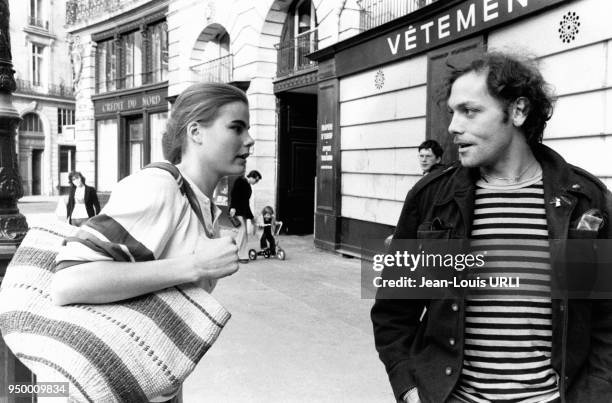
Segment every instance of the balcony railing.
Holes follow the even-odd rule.
[[[277,50],[277,77],[289,75],[299,71],[308,69],[316,66],[316,62],[312,61],[306,57],[310,53],[316,51],[318,42],[317,28],[301,33],[294,38],[280,43],[274,46]]]
[[[68,0],[66,3],[66,25],[72,25],[83,22],[95,17],[105,16],[131,3],[140,2],[144,0]]]
[[[196,79],[205,82],[216,82],[225,83],[233,81],[233,55],[231,54],[226,56],[211,60],[191,67],[191,70],[195,73]]]
[[[73,99],[74,97],[74,91],[72,87],[61,84],[38,85],[30,81],[25,80],[21,79],[16,79],[17,88],[16,93],[26,94],[33,95],[40,95],[60,97],[64,98]]]
[[[411,13],[425,6],[438,1],[436,0],[356,0],[361,7],[360,26],[361,30],[365,31],[381,25],[385,23]]]
[[[49,21],[44,20],[37,18],[33,16],[30,16],[28,20],[29,25],[32,26],[47,30],[49,29]]]

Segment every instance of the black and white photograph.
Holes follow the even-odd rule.
[[[0,403],[235,403],[386,403],[612,403],[612,0],[0,0]]]

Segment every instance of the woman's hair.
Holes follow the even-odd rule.
[[[267,213],[271,214],[269,215],[274,215],[274,209],[270,206],[265,206],[262,210],[261,212],[262,216],[266,214]]]
[[[75,186],[72,182],[74,178],[78,178],[80,177],[83,184],[84,186],[85,182],[85,178],[80,171],[71,171],[68,176],[69,181],[71,186],[75,187]]]
[[[224,105],[236,102],[242,102],[248,105],[247,95],[241,90],[228,84],[216,83],[197,83],[188,87],[179,95],[174,104],[162,138],[163,157],[174,164],[180,163],[185,141],[187,125],[192,122],[198,122],[204,126],[211,125],[217,117],[220,109]]]

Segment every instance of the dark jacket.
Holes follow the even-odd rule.
[[[447,165],[440,163],[439,163],[432,165],[432,166],[427,173],[428,174],[432,174],[438,171],[445,170],[443,169],[447,168]]]
[[[100,213],[100,206],[96,190],[95,188],[85,185],[84,202],[88,216],[91,217]],[[67,217],[69,222],[75,206],[75,197],[76,187],[71,185],[68,201],[66,206],[67,210]]]
[[[236,210],[235,215],[244,217],[246,219],[253,219],[254,217],[250,207],[249,200],[252,194],[252,188],[248,181],[244,176],[240,176],[235,180],[230,197],[230,209],[233,208]]]
[[[465,306],[464,291],[454,291],[447,299],[425,300],[391,299],[377,299],[371,311],[376,347],[385,366],[396,398],[416,386],[423,402],[444,402],[451,394],[459,378],[463,360]],[[561,297],[553,300],[553,329],[552,366],[560,376],[560,391],[564,402],[612,402],[612,301],[607,299],[569,299],[567,293],[568,277],[575,276],[566,264],[566,242],[551,242],[552,292]],[[612,239],[610,220],[612,209],[612,195],[600,181],[585,171],[566,163],[557,153],[540,144],[533,150],[543,169],[545,208],[550,239],[596,238]],[[466,239],[470,236],[473,218],[475,182],[479,176],[477,170],[464,168],[456,164],[442,171],[427,175],[408,193],[393,239],[438,238],[442,237]],[[597,231],[576,233],[575,224],[582,214],[592,208],[598,208],[604,214],[604,225]],[[418,320],[425,306],[428,312],[422,322]],[[608,264],[607,271],[612,271]]]

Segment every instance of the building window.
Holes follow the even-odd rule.
[[[30,7],[29,24],[44,29],[48,29],[48,22],[45,17],[44,10],[44,0],[30,0]]]
[[[32,84],[36,86],[42,86],[43,71],[43,64],[44,46],[37,44],[31,43],[31,70]]]
[[[168,41],[167,24],[163,22],[150,27],[151,38],[149,44],[150,42],[151,65],[149,70],[150,82],[158,82],[166,80],[168,69]]]
[[[122,88],[131,88],[139,86],[142,84],[142,55],[141,51],[142,45],[142,34],[139,32],[133,32],[123,36],[121,40],[121,47],[124,57],[124,76],[120,83]]]
[[[76,146],[59,145],[59,178],[60,194],[68,194],[70,187],[69,173],[75,169],[76,165]]]
[[[97,50],[97,83],[98,92],[102,92],[111,91],[116,89],[117,67],[116,42],[112,39],[98,43]]]
[[[168,112],[162,112],[160,113],[153,113],[149,115],[150,143],[151,162],[160,161],[164,161],[162,142],[162,137],[166,127],[166,123],[168,118]]]
[[[282,41],[274,47],[278,50],[277,57],[277,77],[282,77],[300,70],[311,68],[317,64],[306,56],[317,50],[318,33],[315,9],[313,3],[309,0],[300,0],[293,3],[289,10],[281,35]]]
[[[68,125],[75,125],[75,110],[71,109],[58,108],[57,113],[57,130],[58,134],[62,134],[63,126]]]
[[[101,41],[97,45],[97,73],[96,77],[98,93],[123,89],[133,88],[145,84],[160,82],[167,80],[168,68],[168,40],[167,25],[164,21],[150,26],[143,30],[122,34],[117,38]],[[143,40],[148,35],[148,41]]]
[[[144,134],[143,119],[139,117],[127,120],[127,124],[129,159],[129,174],[135,173],[144,167]]]
[[[20,132],[25,132],[44,133],[42,122],[37,114],[33,113],[29,113],[23,116],[23,120],[20,125]]]
[[[118,178],[118,144],[117,123],[117,119],[109,119],[105,120],[100,120],[96,122],[97,140],[97,166],[96,170],[97,174],[97,189],[100,191],[111,191],[113,187],[116,183]]]
[[[299,2],[294,15],[295,55],[297,67],[313,63],[305,56],[308,54],[316,50],[315,44],[316,40],[316,24],[315,17],[316,15],[314,6],[310,0],[303,0]]]

